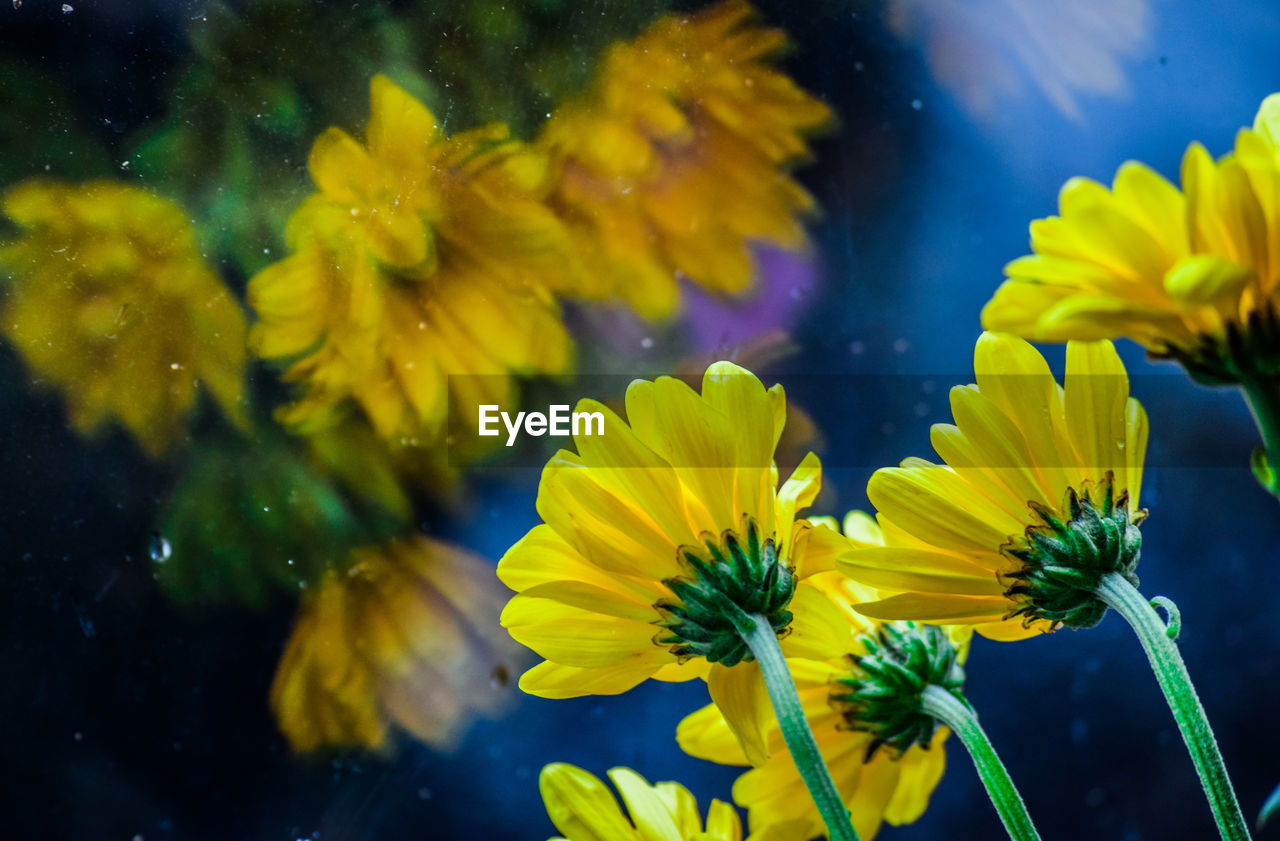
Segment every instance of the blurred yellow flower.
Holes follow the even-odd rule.
[[[608,775],[620,793],[631,817],[624,815],[614,796],[600,779],[580,768],[566,763],[553,763],[544,768],[539,779],[539,786],[549,817],[563,836],[551,841],[741,841],[742,833],[739,816],[731,805],[713,799],[704,825],[694,797],[685,787],[673,782],[662,782],[652,785],[631,769],[619,767],[609,770]]]
[[[245,422],[242,405],[245,323],[243,312],[215,273],[204,263],[189,220],[179,206],[139,188],[111,181],[71,184],[32,179],[8,190],[3,197],[3,212],[22,229],[20,237],[0,249],[0,267],[8,275],[0,327],[26,359],[37,383],[46,383],[64,392],[73,427],[84,435],[115,419],[130,431],[149,455],[158,456],[175,442],[202,386],[225,414],[242,427]]]
[[[767,390],[753,374],[723,361],[707,368],[700,395],[683,382],[669,377],[633,382],[626,394],[627,424],[601,403],[581,401],[577,410],[602,413],[604,434],[575,436],[578,453],[561,450],[544,468],[536,505],[544,521],[513,546],[499,563],[498,576],[516,592],[501,618],[513,637],[546,659],[521,677],[520,688],[532,694],[553,698],[622,693],[649,678],[680,681],[707,675],[713,699],[725,709],[754,758],[764,759],[758,728],[770,712],[759,670],[725,613],[708,606],[727,600],[747,613],[766,617],[790,652],[805,650],[807,624],[791,622],[811,597],[803,579],[833,565],[844,539],[829,529],[812,529],[795,515],[819,493],[820,465],[811,453],[780,489],[773,454],[786,420],[785,398],[780,385]]]
[[[307,592],[271,687],[270,704],[280,727],[294,749],[301,752],[329,746],[355,746],[375,749],[387,746],[392,724],[441,751],[452,747],[473,715],[497,713],[508,696],[504,689],[513,647],[496,624],[504,597],[488,563],[454,546],[420,536],[354,551],[346,572],[330,571]]]
[[[784,33],[752,24],[753,8],[740,0],[728,0],[695,15],[665,16],[634,41],[615,45],[604,54],[593,85],[584,95],[557,108],[536,141],[552,157],[556,184],[551,203],[567,222],[581,251],[585,272],[565,279],[562,289],[591,298],[620,297],[647,319],[668,316],[678,307],[680,274],[711,291],[740,294],[750,287],[754,271],[749,242],[758,239],[789,248],[801,248],[806,238],[797,216],[813,208],[812,199],[784,172],[787,165],[808,154],[804,136],[830,120],[830,110],[773,67],[770,58],[786,45]]]
[[[1017,639],[1054,629],[1059,622],[1083,627],[1099,620],[1103,608],[1082,576],[1109,571],[1131,573],[1132,569],[1085,570],[1089,563],[1137,563],[1130,551],[1130,529],[1145,516],[1138,503],[1147,438],[1147,418],[1141,405],[1128,395],[1128,376],[1110,342],[1068,343],[1064,386],[1059,386],[1042,356],[1025,341],[1006,334],[985,333],[976,344],[974,362],[977,384],[953,387],[950,401],[956,425],[934,424],[930,439],[945,465],[910,457],[898,467],[878,469],[867,486],[868,497],[876,507],[886,546],[855,549],[838,560],[841,571],[889,596],[858,607],[868,617],[976,626],[978,632],[994,639]],[[1110,543],[1095,553],[1089,538],[1067,537],[1071,550],[1060,583],[1070,586],[1061,603],[1049,605],[1028,589],[1027,573],[1036,552],[1058,551],[1058,526],[1074,527],[1084,516],[1091,535],[1104,535]]]
[[[1069,180],[1060,193],[1060,216],[1037,220],[1031,226],[1033,254],[1014,261],[1005,268],[1008,277],[982,312],[983,324],[988,329],[1010,331],[1035,340],[1132,338],[1156,355],[1176,357],[1193,373],[1215,380],[1237,381],[1242,371],[1260,362],[1280,373],[1280,131],[1280,93],[1264,100],[1252,127],[1238,133],[1234,151],[1215,162],[1201,144],[1191,144],[1182,161],[1181,190],[1141,163],[1128,162],[1119,169],[1111,189],[1083,177]]]
[[[571,346],[547,288],[569,269],[567,231],[542,201],[549,183],[545,158],[508,136],[505,126],[492,125],[446,139],[429,109],[382,75],[371,82],[371,111],[365,146],[335,127],[324,132],[313,144],[308,167],[320,191],[307,199],[290,220],[286,237],[293,254],[261,271],[250,282],[249,297],[259,319],[250,332],[251,349],[264,358],[293,360],[284,378],[304,385],[303,397],[280,413],[283,421],[305,432],[326,425],[326,415],[347,398],[355,400],[382,437],[429,438],[442,432],[450,390],[458,403],[459,417],[473,420],[477,403],[512,404],[511,374],[564,372],[571,364]]]
[[[855,612],[854,605],[874,599],[875,592],[835,571],[814,575],[809,581],[827,600],[805,617],[824,637],[827,660],[789,658],[788,663],[809,725],[860,839],[872,840],[885,820],[894,826],[914,822],[923,812],[945,766],[944,742],[950,731],[938,726],[924,744],[915,743],[903,750],[877,745],[875,735],[853,726],[854,712],[841,697],[842,679],[857,678],[861,673],[853,658],[867,653],[864,636],[877,634],[880,624]],[[748,810],[751,838],[772,841],[804,841],[826,833],[824,824],[774,721],[765,726],[771,756],[765,764],[741,774],[733,788],[734,802]],[[682,749],[696,757],[730,765],[750,764],[719,710],[712,704],[684,718],[676,733]],[[852,546],[882,546],[881,530],[872,518],[855,510],[845,519],[845,531]],[[969,632],[960,629],[952,634],[961,661],[967,653]]]

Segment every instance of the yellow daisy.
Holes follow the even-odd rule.
[[[3,196],[3,212],[22,229],[19,238],[0,249],[0,268],[7,274],[0,328],[25,358],[37,380],[61,390],[69,403],[71,425],[85,435],[114,419],[127,428],[150,456],[160,455],[176,441],[201,388],[206,389],[223,412],[240,426],[245,423],[242,405],[245,320],[239,305],[202,258],[191,224],[181,207],[142,189],[111,181],[70,184],[34,179],[12,188]]]
[[[813,208],[812,200],[785,172],[786,165],[808,154],[804,136],[830,120],[830,111],[774,67],[770,59],[787,44],[782,32],[753,24],[754,10],[742,0],[728,0],[695,15],[664,16],[633,42],[614,45],[603,57],[592,88],[556,109],[536,141],[552,157],[555,186],[551,202],[570,227],[581,250],[585,272],[565,280],[564,289],[593,298],[620,297],[645,318],[667,317],[678,307],[680,275],[714,292],[741,293],[750,287],[754,270],[749,244],[753,239],[799,249],[806,239],[797,217]]]
[[[823,637],[827,660],[790,659],[788,663],[809,725],[859,837],[869,841],[885,821],[897,826],[918,820],[943,773],[945,758],[943,744],[950,732],[926,715],[913,715],[901,738],[886,744],[859,719],[859,709],[849,700],[847,682],[864,676],[857,659],[869,653],[866,640],[882,632],[884,626],[855,612],[853,605],[875,599],[875,592],[833,571],[812,576],[810,583],[827,599],[806,618]],[[803,841],[825,833],[824,825],[774,722],[765,727],[770,754],[768,762],[741,775],[732,789],[735,802],[748,810],[752,838]],[[683,719],[676,734],[681,747],[690,755],[724,764],[749,764],[720,711],[712,704]],[[877,523],[862,512],[848,514],[845,531],[852,546],[879,546],[883,543]],[[967,652],[968,631],[955,632],[957,658],[947,662],[943,679],[957,685],[963,674],[958,664]]]
[[[884,533],[884,546],[854,549],[838,561],[841,571],[889,596],[858,607],[868,617],[976,626],[978,632],[995,639],[1017,639],[1064,624],[1080,627],[1096,623],[1105,609],[1092,592],[1103,574],[1116,571],[1132,581],[1140,537],[1136,527],[1145,514],[1138,504],[1147,436],[1147,419],[1141,405],[1128,395],[1127,372],[1109,342],[1068,343],[1065,382],[1059,387],[1042,356],[1025,341],[1006,334],[985,333],[975,348],[976,385],[956,386],[950,394],[955,425],[937,424],[930,438],[945,465],[914,458],[875,472],[866,489]]]
[[[580,401],[577,411],[601,413],[603,434],[574,436],[578,452],[560,451],[545,467],[536,502],[543,521],[508,551],[498,566],[498,576],[517,593],[503,612],[502,623],[516,639],[546,659],[521,677],[520,688],[538,696],[558,698],[623,692],[650,678],[679,681],[708,675],[713,699],[730,715],[753,758],[764,759],[757,726],[770,714],[758,668],[721,605],[765,617],[783,640],[784,650],[803,651],[809,640],[803,623],[791,621],[814,596],[803,584],[807,576],[832,567],[843,538],[828,529],[814,530],[795,513],[812,502],[820,487],[820,464],[811,453],[780,489],[773,454],[785,422],[785,398],[780,385],[767,390],[751,373],[724,361],[707,369],[700,394],[670,376],[631,384],[624,400],[629,424],[595,400]]]
[[[497,712],[508,695],[502,690],[512,653],[510,642],[496,627],[502,600],[491,566],[457,547],[420,536],[354,551],[346,572],[330,571],[307,592],[271,687],[270,702],[278,724],[294,749],[301,752],[329,746],[355,746],[376,749],[386,746],[394,725],[440,750],[453,746],[472,716]]]
[[[286,237],[293,254],[259,273],[250,282],[249,297],[259,319],[250,333],[251,349],[264,358],[293,360],[284,378],[303,384],[304,396],[281,413],[285,423],[307,430],[325,425],[330,410],[349,398],[357,402],[382,437],[426,438],[442,432],[450,391],[458,402],[459,417],[472,419],[478,403],[512,404],[511,374],[564,372],[571,364],[571,346],[547,287],[567,271],[569,242],[564,228],[542,201],[549,183],[545,158],[508,137],[505,126],[489,126],[446,139],[429,109],[383,76],[371,82],[371,114],[364,145],[337,128],[328,129],[314,143],[308,165],[319,192],[307,199],[290,220]]]
[[[1215,161],[1200,143],[1190,145],[1182,161],[1181,190],[1143,164],[1129,161],[1120,168],[1110,189],[1089,179],[1075,178],[1065,184],[1059,198],[1060,215],[1031,223],[1032,255],[1015,260],[1006,267],[1007,279],[983,310],[983,324],[988,329],[1010,331],[1034,340],[1060,341],[1132,338],[1156,355],[1176,357],[1195,375],[1211,380],[1235,382],[1251,373],[1280,374],[1280,167],[1280,93],[1263,101],[1252,128],[1239,131],[1233,152]]]
[[[685,787],[673,782],[661,782],[653,786],[631,769],[619,767],[609,770],[608,775],[620,793],[630,815],[624,815],[616,799],[601,780],[581,768],[565,763],[553,763],[544,768],[539,779],[539,786],[549,817],[563,835],[551,841],[742,841],[741,821],[732,806],[718,800],[712,800],[705,824],[699,814],[696,799]]]

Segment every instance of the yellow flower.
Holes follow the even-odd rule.
[[[842,572],[890,596],[858,607],[868,617],[976,626],[978,632],[995,639],[1016,639],[1053,629],[1059,622],[1083,627],[1099,620],[1102,610],[1084,578],[1112,571],[1131,574],[1136,557],[1137,524],[1145,514],[1138,506],[1147,436],[1146,412],[1128,393],[1128,377],[1110,342],[1068,343],[1064,385],[1059,387],[1042,356],[1026,342],[1006,334],[985,333],[975,348],[976,385],[957,386],[950,392],[955,425],[937,424],[930,438],[945,465],[910,457],[900,467],[877,470],[866,489],[884,532],[885,547],[859,548],[839,559]],[[1044,557],[1068,544],[1073,548],[1063,563],[1073,570],[1048,583],[1035,575]],[[1082,523],[1092,529],[1086,536],[1060,534]],[[1103,534],[1112,542],[1099,548],[1090,541]]]
[[[459,548],[423,536],[353,551],[350,566],[345,572],[329,571],[306,595],[271,687],[270,703],[280,728],[296,751],[307,751],[327,746],[357,746],[377,749],[386,745],[393,724],[438,749],[451,748],[472,716],[497,713],[507,696],[503,689],[511,645],[496,627],[502,598],[490,566]]]
[[[745,1],[729,0],[692,16],[664,16],[633,42],[614,45],[603,58],[593,86],[584,95],[557,108],[537,141],[553,158],[556,183],[552,203],[573,230],[586,270],[561,288],[592,298],[620,296],[641,315],[653,319],[671,314],[678,307],[680,274],[711,291],[740,294],[749,288],[754,272],[749,240],[767,241],[788,248],[802,247],[806,236],[796,217],[814,206],[810,197],[785,173],[784,166],[808,153],[804,135],[830,120],[830,111],[770,64],[770,57],[786,45],[784,33],[752,24],[753,10]]]
[[[685,787],[673,782],[661,782],[653,786],[629,768],[612,768],[607,774],[621,794],[631,817],[625,816],[613,795],[602,781],[585,770],[566,763],[553,763],[544,768],[539,779],[539,786],[549,817],[563,836],[551,841],[711,841],[742,841],[741,821],[731,805],[713,799],[704,826],[694,797]]]
[[[284,422],[307,431],[325,425],[329,411],[348,398],[354,399],[383,437],[428,438],[441,433],[451,391],[461,418],[474,419],[478,403],[512,404],[512,373],[560,373],[571,365],[570,343],[547,287],[569,269],[566,230],[541,200],[548,186],[545,158],[507,136],[506,127],[494,125],[445,139],[429,109],[380,75],[371,82],[371,113],[365,146],[335,127],[324,132],[313,145],[308,166],[320,192],[307,199],[290,220],[286,237],[294,254],[260,272],[250,281],[249,297],[259,319],[249,335],[252,349],[263,358],[294,360],[284,378],[305,385],[302,398],[282,412]]]
[[[150,456],[160,455],[178,438],[200,387],[206,388],[224,413],[238,425],[245,424],[242,407],[245,319],[234,298],[202,259],[190,222],[181,207],[141,189],[105,180],[75,185],[34,179],[10,189],[3,197],[3,212],[22,229],[22,237],[0,249],[0,267],[10,275],[0,327],[26,359],[36,378],[62,391],[69,404],[71,424],[84,435],[113,419],[126,426]]]
[[[852,726],[854,713],[841,697],[842,679],[856,678],[861,672],[852,658],[867,654],[864,637],[878,633],[880,624],[855,612],[854,605],[876,598],[874,591],[836,572],[820,573],[809,580],[826,599],[808,620],[825,631],[826,660],[790,658],[788,662],[809,726],[857,832],[864,841],[874,838],[883,820],[898,826],[916,821],[923,812],[945,766],[944,742],[949,730],[930,724],[931,736],[902,750],[877,744],[875,735]],[[752,838],[773,841],[804,841],[827,832],[775,722],[766,726],[766,739],[771,754],[766,764],[743,773],[733,787],[734,802],[748,810]],[[693,756],[729,765],[745,765],[749,763],[719,710],[712,704],[684,718],[676,734],[681,747]],[[882,546],[880,529],[872,518],[856,510],[847,516],[845,530],[852,546]],[[961,630],[952,634],[961,660],[967,652],[968,632]]]
[[[764,758],[757,728],[770,714],[758,668],[725,615],[706,606],[726,598],[744,611],[764,615],[783,638],[784,651],[803,651],[808,642],[803,607],[814,595],[805,587],[805,577],[833,566],[843,538],[828,529],[811,529],[795,512],[811,503],[820,488],[820,464],[811,453],[780,489],[773,453],[785,422],[785,397],[779,385],[767,391],[751,373],[723,361],[706,370],[700,395],[681,381],[667,377],[632,383],[625,397],[629,425],[603,405],[586,399],[577,405],[580,412],[601,412],[604,434],[575,436],[578,454],[561,450],[544,468],[536,504],[543,521],[508,551],[498,566],[499,577],[516,592],[501,620],[515,638],[546,659],[521,677],[520,688],[538,696],[557,698],[625,692],[648,678],[678,681],[708,675],[712,697],[727,711],[754,758]]]
[[[1008,278],[982,312],[987,329],[1011,331],[1031,339],[1053,341],[1130,337],[1157,355],[1176,356],[1193,373],[1220,380],[1238,379],[1237,365],[1250,363],[1232,349],[1234,335],[1263,348],[1248,348],[1250,355],[1269,354],[1280,371],[1280,160],[1280,94],[1264,100],[1252,128],[1239,131],[1233,151],[1215,162],[1200,144],[1191,144],[1183,159],[1180,190],[1143,164],[1128,162],[1119,169],[1111,189],[1087,179],[1073,178],[1061,189],[1060,215],[1031,223],[1033,253],[1006,266]]]

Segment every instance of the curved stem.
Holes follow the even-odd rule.
[[[935,685],[927,685],[921,694],[922,709],[956,733],[970,754],[979,775],[1011,839],[1015,841],[1039,841],[1040,837],[1027,811],[1020,795],[980,724],[974,711],[951,693]]]
[[[761,669],[774,712],[789,751],[828,829],[828,837],[833,841],[860,841],[851,821],[850,814],[837,790],[807,722],[793,680],[778,642],[776,632],[765,617],[751,613],[752,629],[740,628],[740,633]]]
[[[1224,841],[1248,841],[1250,835],[1213,733],[1176,645],[1167,632],[1166,626],[1156,611],[1134,586],[1117,573],[1107,573],[1102,579],[1096,591],[1099,598],[1123,617],[1133,628],[1142,645],[1186,743]]]
[[[1273,377],[1241,378],[1241,387],[1262,438],[1265,457],[1265,467],[1261,467],[1256,453],[1254,462],[1254,470],[1260,482],[1274,495],[1280,496],[1280,378]]]

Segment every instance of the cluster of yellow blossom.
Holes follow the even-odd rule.
[[[250,283],[250,301],[258,317],[249,342],[263,358],[290,360],[285,379],[301,383],[304,395],[281,414],[286,424],[313,430],[334,407],[350,397],[384,437],[437,438],[445,423],[448,394],[457,400],[457,417],[471,420],[478,403],[511,404],[513,374],[555,374],[568,370],[573,355],[553,297],[558,294],[624,299],[645,317],[667,315],[677,306],[679,275],[719,292],[743,292],[753,279],[749,243],[755,239],[798,248],[805,239],[797,218],[812,202],[779,168],[805,153],[804,134],[829,120],[829,111],[765,61],[785,43],[782,33],[750,24],[751,6],[732,0],[693,17],[664,17],[632,43],[615,45],[604,58],[593,89],[556,109],[532,146],[514,140],[498,125],[446,137],[427,107],[382,76],[371,85],[371,113],[363,144],[336,127],[317,138],[308,165],[319,191],[304,202],[288,224],[290,256],[259,273]]]
[[[734,799],[748,810],[752,832],[775,839],[806,839],[823,832],[823,823],[771,715],[758,663],[716,642],[717,613],[761,613],[779,638],[803,711],[858,836],[872,839],[883,822],[907,823],[920,816],[942,773],[945,726],[891,748],[857,722],[857,713],[834,687],[858,679],[868,640],[898,619],[949,625],[950,644],[962,661],[973,629],[1001,640],[1054,629],[1055,620],[1025,621],[1020,548],[1046,523],[1072,519],[1076,499],[1104,486],[1125,528],[1141,520],[1137,505],[1146,439],[1146,415],[1128,393],[1128,378],[1109,342],[1070,344],[1065,386],[1058,385],[1043,359],[1028,343],[1009,335],[985,334],[975,349],[976,384],[952,390],[957,426],[937,425],[932,438],[946,465],[916,459],[877,472],[868,491],[879,515],[850,514],[843,533],[827,520],[798,516],[817,496],[821,467],[811,454],[780,488],[773,454],[787,418],[781,387],[767,389],[747,371],[722,361],[707,369],[700,394],[671,377],[633,383],[626,396],[627,422],[589,400],[578,408],[606,412],[605,435],[574,437],[578,452],[560,451],[545,468],[536,504],[544,521],[510,549],[499,564],[499,577],[516,592],[501,617],[510,634],[546,659],[521,677],[522,690],[547,697],[619,693],[645,680],[706,679],[713,704],[683,721],[677,735],[687,753],[725,763],[755,765],[734,786]],[[751,587],[734,591],[734,577],[749,579]],[[779,568],[791,586],[775,587]]]
[[[1264,100],[1250,129],[1240,130],[1232,152],[1215,161],[1200,143],[1192,144],[1183,158],[1180,189],[1143,164],[1129,161],[1120,168],[1110,189],[1084,177],[1068,181],[1060,193],[1060,215],[1031,223],[1032,255],[1015,260],[1006,267],[1008,278],[982,312],[987,329],[1011,331],[1032,339],[1051,341],[1129,337],[1155,354],[1176,356],[1193,372],[1228,381],[1241,377],[1240,367],[1280,354],[1280,200],[1280,93]],[[1251,359],[1230,359],[1238,344],[1246,345]]]

